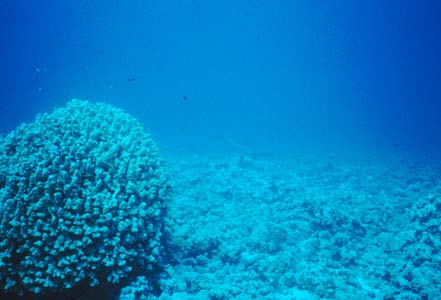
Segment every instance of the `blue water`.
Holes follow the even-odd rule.
[[[183,212],[194,219],[195,227],[216,225],[217,219],[204,221],[209,208],[201,209],[199,193],[217,203],[224,198],[227,208],[247,211],[240,204],[227,202],[237,197],[245,202],[268,198],[268,192],[278,190],[268,211],[279,211],[275,204],[285,193],[301,202],[313,198],[311,211],[323,206],[321,199],[332,192],[340,208],[345,206],[346,197],[355,210],[342,212],[348,220],[364,216],[363,203],[370,203],[366,210],[375,210],[384,203],[395,223],[385,230],[395,236],[400,218],[419,201],[430,200],[439,218],[440,210],[435,199],[441,199],[439,165],[441,148],[441,4],[436,1],[235,1],[231,0],[157,1],[84,1],[24,1],[2,0],[0,6],[0,131],[4,135],[21,124],[33,122],[38,113],[49,113],[74,98],[105,102],[123,110],[139,120],[152,135],[169,163],[177,193],[171,211],[182,217]],[[310,275],[325,274],[322,282],[304,283],[297,272],[285,281],[295,282],[276,285],[267,277],[264,282],[281,293],[250,292],[247,285],[238,287],[247,297],[263,299],[289,299],[290,292],[300,299],[337,299],[353,294],[350,289],[330,294],[317,287],[328,279],[325,271],[315,270]],[[432,292],[440,287],[432,281],[418,284],[427,288],[424,292],[412,291],[410,287],[391,284],[397,290],[386,290],[383,285],[359,276],[367,270],[360,268],[348,284],[366,292],[353,299],[402,299],[386,297],[405,291],[422,297],[405,299],[426,299],[424,295],[441,295]],[[232,291],[217,294],[205,285],[191,289],[185,274],[197,274],[197,269],[186,270],[189,264],[179,265],[185,279],[176,277],[175,300],[192,296],[202,299],[243,299]],[[277,223],[290,225],[289,205],[281,200],[283,210]],[[278,168],[286,167],[282,158],[288,156],[290,162],[299,157],[299,170],[293,167],[283,173]],[[236,246],[242,253],[243,265],[252,259],[264,263],[242,246]],[[240,223],[241,214],[230,216],[237,227],[254,225]],[[183,246],[178,258],[188,259],[191,252]],[[218,259],[230,267],[238,261],[223,257]],[[345,268],[359,267],[346,256]],[[267,273],[287,272],[282,267],[274,271],[256,266]],[[217,228],[216,234],[199,232],[205,238],[221,233],[223,229]],[[202,210],[196,213],[183,204],[189,203]],[[204,183],[200,175],[217,173]],[[270,227],[262,230],[260,237],[270,235]],[[278,261],[283,256],[264,249]],[[234,233],[245,241],[249,233]],[[213,246],[199,245],[207,254]],[[220,191],[219,185],[230,185],[230,190]],[[431,274],[439,272],[434,259]],[[226,242],[227,238],[222,235],[216,245]],[[273,251],[298,251],[282,247]],[[187,282],[186,295],[181,287],[182,282]],[[353,168],[352,160],[357,160],[361,165]],[[203,279],[209,272],[204,269],[200,274]],[[328,231],[322,223],[318,232]],[[377,159],[370,167],[368,159]],[[236,186],[238,176],[243,184]],[[253,203],[265,212],[260,203]],[[266,246],[280,242],[268,241]]]
[[[439,121],[441,87],[441,28],[439,19],[440,5],[434,1],[393,1],[383,2],[301,1],[177,1],[2,1],[0,35],[2,41],[0,98],[2,102],[0,126],[5,132],[25,121],[31,121],[36,113],[48,111],[72,98],[86,98],[108,102],[122,108],[143,121],[159,140],[176,145],[216,146],[216,135],[224,134],[240,138],[244,136],[265,148],[321,149],[324,145],[334,149],[348,148],[377,150],[391,148],[401,151],[439,152],[441,125]]]

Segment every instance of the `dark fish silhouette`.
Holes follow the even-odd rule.
[[[187,102],[188,101],[188,97],[186,96],[182,96],[182,100],[183,98],[184,102]]]
[[[130,77],[129,78],[128,77],[126,81],[128,82],[132,82],[136,80],[135,79],[134,77]]]

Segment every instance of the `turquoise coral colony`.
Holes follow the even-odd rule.
[[[0,139],[0,283],[1,297],[41,298],[59,295],[71,295],[77,292],[100,287],[112,288],[139,277],[149,280],[151,285],[160,272],[164,257],[164,222],[167,200],[171,196],[168,175],[156,145],[140,123],[126,113],[107,104],[72,99],[64,108],[57,108],[53,113],[39,115],[35,122],[21,125],[14,131]]]

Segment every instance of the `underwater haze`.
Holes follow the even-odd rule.
[[[440,4],[435,1],[387,1],[223,1],[6,1],[1,3],[2,77],[0,94],[2,101],[0,126],[5,131],[12,129],[22,122],[31,120],[36,113],[45,112],[73,98],[86,98],[110,103],[124,109],[142,121],[160,140],[172,145],[202,149],[219,147],[217,136],[226,135],[237,140],[246,139],[260,147],[270,150],[308,151],[325,149],[340,150],[383,150],[412,151],[437,154],[440,148],[441,126],[439,120],[441,75]]]
[[[0,5],[0,216],[0,299],[46,300],[51,299],[146,300],[226,299],[293,300],[344,299],[407,300],[441,299],[441,34],[441,4],[437,1],[401,1],[205,0],[25,1],[1,0]],[[42,206],[62,220],[76,215],[90,231],[82,237],[75,228],[73,236],[55,231],[62,227],[40,229],[41,224],[50,222]],[[103,198],[102,215],[121,223],[95,229],[86,204]],[[70,262],[82,277],[67,283],[71,269],[65,272],[43,258],[50,247],[57,260]],[[93,268],[81,257],[96,250],[105,258],[102,263],[92,254]],[[119,201],[118,217],[104,214],[111,201]],[[38,240],[43,234],[68,243],[58,249],[47,240]],[[65,210],[71,200],[78,203],[69,215]],[[155,235],[146,240],[138,225]],[[117,235],[117,240],[105,240],[104,233]],[[121,240],[127,244],[106,253]],[[94,245],[77,253],[65,251]]]

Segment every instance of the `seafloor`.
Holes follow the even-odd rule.
[[[331,156],[321,160],[315,157],[289,155],[279,156],[250,156],[234,154],[211,156],[196,154],[184,155],[168,155],[167,160],[172,173],[174,194],[169,213],[172,241],[172,255],[177,265],[167,269],[169,277],[161,281],[163,292],[158,299],[206,299],[215,300],[238,299],[296,300],[323,299],[382,299],[386,300],[441,299],[441,163],[436,161],[420,161],[401,155],[351,160],[347,157]],[[121,299],[157,299],[143,295],[142,282],[122,292]]]

